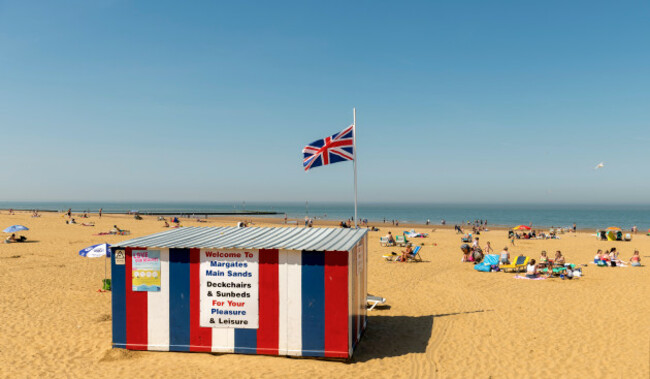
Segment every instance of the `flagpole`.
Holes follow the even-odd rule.
[[[357,134],[356,129],[356,108],[353,108],[353,158],[354,158],[353,162],[354,170],[354,224],[356,230],[358,217],[357,216],[357,155],[356,138]]]

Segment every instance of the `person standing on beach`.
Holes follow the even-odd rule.
[[[573,231],[575,234],[577,230],[577,226],[575,222],[573,224]]]
[[[104,209],[100,208],[98,214],[99,214],[99,218],[103,217],[102,216],[102,210]]]
[[[67,215],[70,219],[71,215],[71,208],[69,208],[67,212]]]

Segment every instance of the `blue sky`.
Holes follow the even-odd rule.
[[[4,164],[0,200],[223,201],[345,201],[352,198],[352,163],[343,163],[302,172],[300,151],[305,144],[343,129],[352,122],[352,107],[357,107],[359,201],[456,202],[649,202],[650,177],[647,173],[649,136],[650,72],[650,5],[648,1],[445,2],[331,1],[263,2],[67,1],[50,2],[0,1],[0,157]],[[606,162],[602,170],[592,169],[600,161]]]

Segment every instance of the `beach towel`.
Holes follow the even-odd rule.
[[[484,256],[484,258],[482,262],[475,265],[474,264],[474,269],[480,272],[489,272],[491,271],[493,267],[498,269],[498,263],[499,255],[497,254],[489,254]]]
[[[603,261],[600,262],[604,262],[604,264],[602,263],[590,262],[588,263],[593,264],[599,267],[621,267],[625,268],[629,266],[628,265],[620,263],[616,263],[616,265],[615,266],[611,266],[611,264],[607,262]]]
[[[519,275],[515,275],[514,278],[517,279],[534,280],[543,280],[548,279],[545,277],[529,278],[530,277]]]

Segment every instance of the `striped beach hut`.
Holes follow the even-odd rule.
[[[234,353],[343,358],[350,359],[366,327],[367,264],[367,231],[362,229],[253,227],[184,227],[122,242],[111,248],[113,347],[140,350]]]

